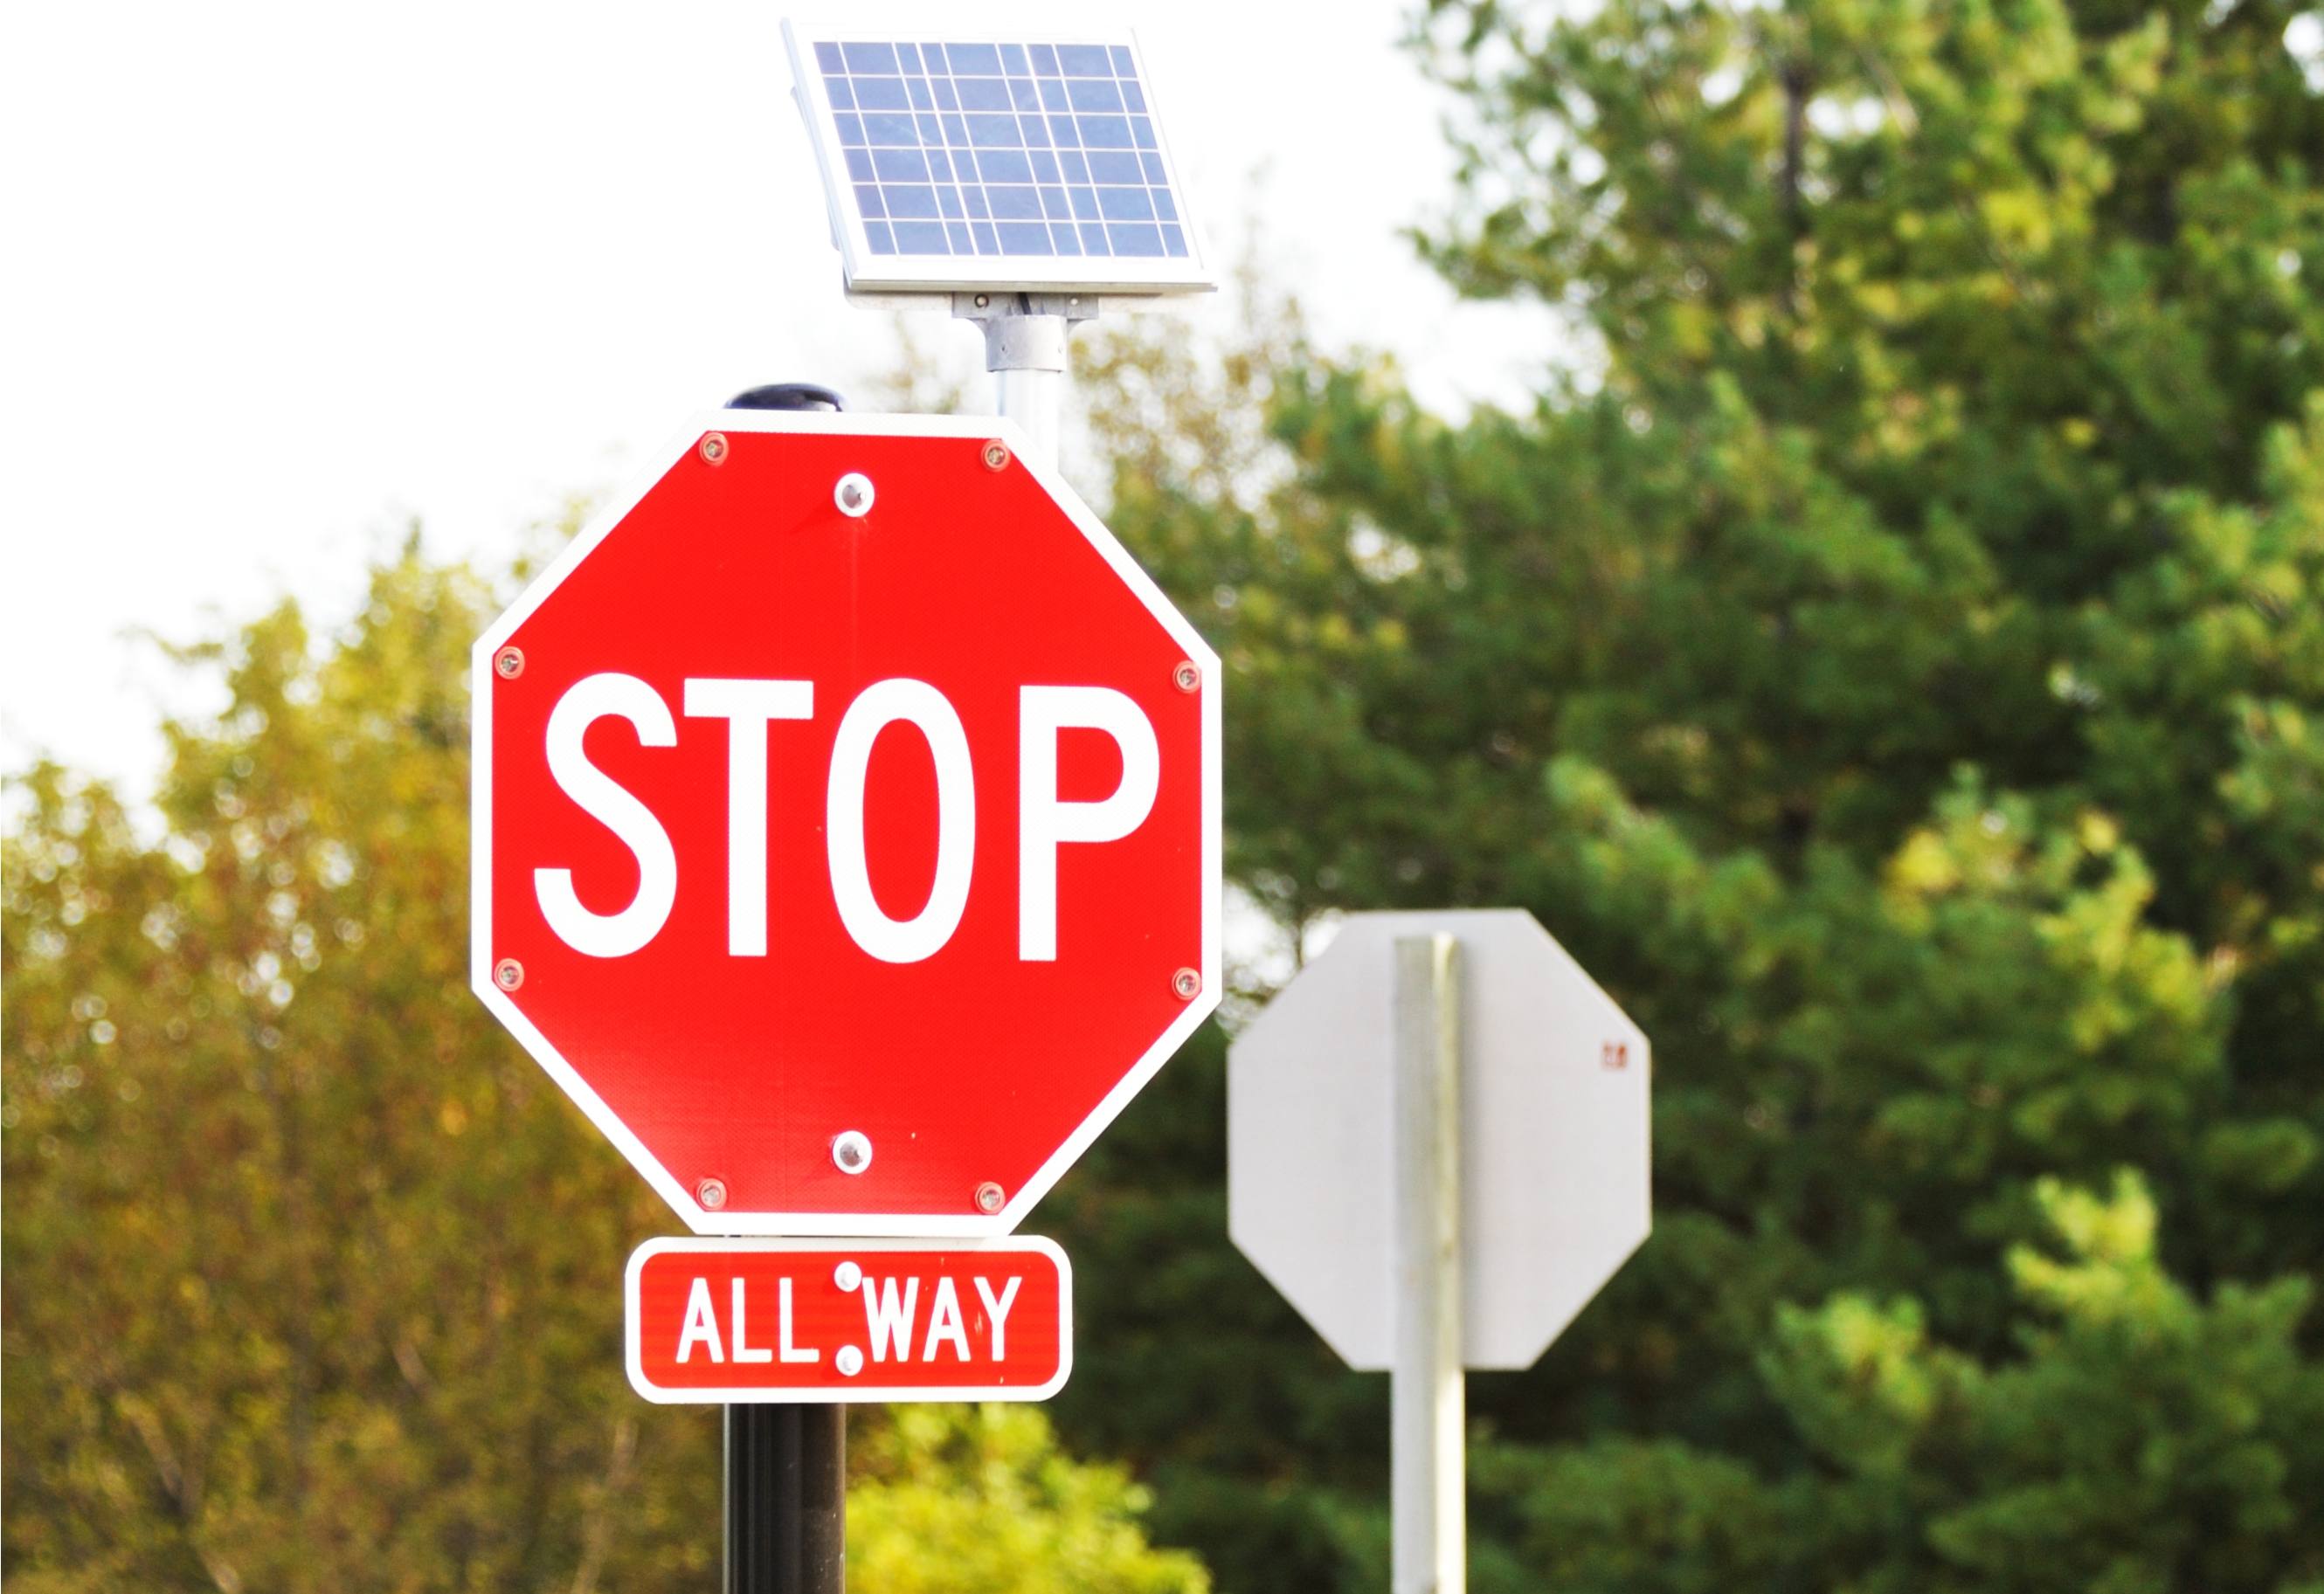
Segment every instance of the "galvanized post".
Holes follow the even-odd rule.
[[[1461,969],[1457,937],[1438,934],[1397,940],[1393,999],[1397,1333],[1392,1384],[1393,1594],[1465,1594],[1464,1394],[1461,1212]]]

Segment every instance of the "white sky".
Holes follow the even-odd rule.
[[[771,4],[330,5],[15,5],[0,23],[0,757],[7,769],[42,751],[146,791],[160,755],[159,710],[199,705],[135,631],[190,640],[293,591],[332,622],[352,607],[365,561],[420,517],[432,553],[497,562],[570,492],[606,488],[693,414],[757,382],[807,378],[857,390],[892,356],[884,317],[845,309]],[[1138,25],[1216,252],[1231,259],[1246,244],[1253,170],[1266,167],[1264,236],[1325,343],[1390,348],[1431,402],[1518,399],[1554,345],[1540,314],[1455,303],[1397,234],[1442,203],[1452,162],[1436,126],[1443,101],[1397,49],[1398,0],[1176,0],[1074,8]],[[931,317],[926,333],[974,369],[977,334]],[[990,2],[961,9],[1037,23],[1056,10]]]

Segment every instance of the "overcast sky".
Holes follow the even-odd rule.
[[[570,492],[605,489],[696,412],[756,382],[805,378],[858,387],[893,357],[884,317],[846,309],[779,40],[780,4],[575,5],[14,5],[0,30],[0,769],[43,751],[145,791],[160,755],[156,713],[200,705],[135,632],[193,639],[293,591],[329,622],[350,609],[365,561],[418,517],[432,553],[497,563]],[[1394,350],[1432,402],[1519,396],[1553,345],[1538,313],[1455,304],[1397,234],[1442,203],[1452,163],[1437,128],[1444,101],[1397,48],[1398,0],[1176,0],[1074,6],[1072,15],[1138,24],[1189,181],[1222,256],[1245,245],[1254,170],[1265,169],[1263,235],[1325,342]],[[960,3],[950,14],[1039,23],[1055,7]],[[973,368],[977,335],[932,317],[925,332]]]

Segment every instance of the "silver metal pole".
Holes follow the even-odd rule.
[[[1393,997],[1396,1055],[1394,1098],[1397,1227],[1397,1340],[1392,1380],[1393,1594],[1465,1594],[1465,1421],[1461,1214],[1461,976],[1459,943],[1451,934],[1398,938]]]
[[[997,376],[999,413],[1022,426],[1040,463],[1053,469],[1057,465],[1071,326],[1098,315],[1101,301],[1093,295],[995,292],[953,295],[954,315],[979,323],[985,337],[988,370]]]

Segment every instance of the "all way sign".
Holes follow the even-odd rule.
[[[632,1387],[649,1400],[667,1404],[1042,1400],[1062,1387],[1071,1369],[1070,1264],[1054,1242],[1029,1238],[939,1245],[912,1241],[655,1239],[633,1253],[626,1275],[626,1359]]]

